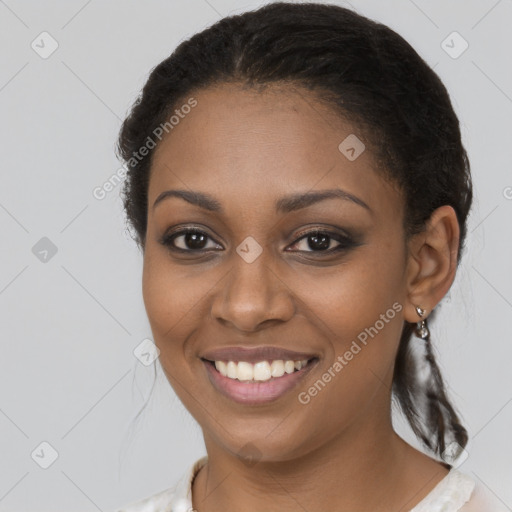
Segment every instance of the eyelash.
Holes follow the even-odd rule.
[[[299,233],[299,237],[293,242],[292,246],[296,244],[303,239],[309,236],[320,235],[325,235],[341,244],[333,249],[323,250],[297,251],[304,253],[316,253],[322,255],[330,255],[339,252],[348,250],[357,244],[349,237],[338,233],[320,229],[319,228]],[[175,252],[186,253],[202,253],[210,251],[212,249],[184,249],[175,247],[173,244],[176,238],[188,234],[192,234],[205,235],[208,239],[213,240],[205,231],[193,227],[184,229],[171,233],[162,235],[164,236],[158,241],[170,250]]]

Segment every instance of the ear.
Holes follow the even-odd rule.
[[[418,234],[413,236],[409,242],[409,251],[406,274],[407,284],[407,297],[404,314],[405,320],[409,322],[416,322],[420,320],[414,306],[418,306],[425,310],[425,319],[445,295],[451,286],[455,277],[456,270],[460,230],[455,211],[451,206],[445,205],[435,210],[426,224],[425,230]]]

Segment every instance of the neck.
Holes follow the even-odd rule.
[[[199,512],[264,511],[272,512],[302,509],[363,512],[407,511],[424,498],[448,472],[443,466],[405,443],[393,430],[389,413],[381,415],[380,421],[360,419],[326,442],[300,456],[278,461],[261,460],[249,465],[234,456],[205,433],[205,443],[208,455],[208,463],[199,473],[193,483],[192,493],[194,509]]]

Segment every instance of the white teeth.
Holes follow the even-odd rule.
[[[234,361],[229,361],[227,364],[227,373],[228,374],[224,375],[230,378],[235,379],[237,378],[238,371],[237,370],[237,363],[233,362]]]
[[[224,376],[227,376],[227,366],[225,362],[221,361],[215,361],[215,366],[218,371]]]
[[[284,364],[284,371],[289,374],[294,372],[295,366],[294,367],[294,362],[290,360],[287,360]]]
[[[284,366],[284,362],[281,360],[275,360],[271,363],[270,367],[271,371],[271,376],[274,377],[280,377],[285,374]]]
[[[238,364],[237,373],[237,378],[242,381],[253,380],[254,376],[254,369],[252,364],[247,362],[240,361]]]
[[[233,379],[237,379],[241,381],[266,381],[274,377],[282,377],[285,373],[290,374],[302,368],[308,364],[308,359],[295,361],[291,360],[273,360],[270,364],[267,360],[258,362],[254,365],[248,362],[241,361],[237,363],[233,361],[226,362],[222,361],[215,361],[215,368],[224,376]]]
[[[294,365],[295,369],[299,370],[307,364],[307,359],[303,360],[294,362]]]
[[[257,363],[254,365],[254,380],[261,381],[265,381],[270,379],[271,377],[271,373],[270,364],[266,361],[262,361]]]

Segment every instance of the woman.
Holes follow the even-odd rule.
[[[179,485],[128,506],[123,511],[364,511],[500,511],[476,481],[456,469],[454,459],[464,448],[469,437],[447,396],[432,350],[428,323],[453,282],[466,235],[466,221],[472,200],[470,167],[449,95],[438,77],[403,38],[385,26],[335,5],[281,3],[224,19],[186,41],[154,69],[120,132],[117,150],[129,169],[123,197],[127,215],[143,254],[143,297],[161,364],[172,388],[202,428],[207,454],[186,471]],[[412,447],[396,434],[391,423],[391,397],[395,398],[429,456]]]

